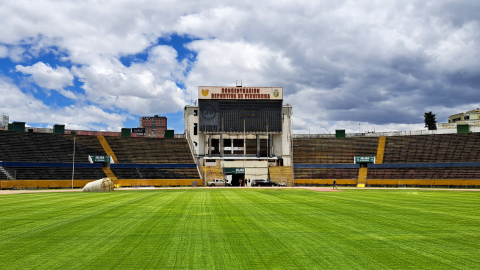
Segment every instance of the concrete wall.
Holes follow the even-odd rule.
[[[194,135],[194,124],[196,123],[198,128],[199,122],[199,110],[198,106],[194,105],[187,105],[184,109],[184,131],[187,138],[189,137],[191,141],[191,146],[194,156],[205,155],[205,135],[198,132],[197,131],[197,135]],[[194,115],[195,110],[197,111],[197,115]],[[196,147],[195,145],[196,142]]]
[[[247,161],[223,161],[222,164],[222,168],[245,168],[245,179],[252,179],[250,180],[259,179],[268,179],[268,162],[266,161],[251,161],[245,160]]]

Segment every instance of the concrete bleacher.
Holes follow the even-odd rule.
[[[343,185],[356,185],[359,170],[358,166],[350,168],[340,166],[326,167],[321,165],[333,164],[331,165],[354,164],[354,156],[376,156],[378,146],[379,138],[375,137],[360,137],[358,138],[297,138],[293,140],[293,148],[295,185],[315,184],[328,185],[333,184],[334,179]],[[320,165],[318,166],[304,166],[302,165]]]
[[[201,179],[186,139],[133,138],[111,137],[103,137],[103,146],[98,136],[80,136],[38,133],[28,133],[0,131],[0,157],[2,169],[15,176],[18,186],[59,187],[70,187],[72,178],[73,142],[75,137],[75,180],[74,187],[80,187],[84,182],[110,176],[118,178],[119,186],[150,185],[157,186],[180,185],[191,185],[194,180],[201,184]],[[277,182],[292,181],[296,184],[331,185],[335,178],[340,185],[356,185],[359,175],[359,164],[354,164],[354,156],[376,156],[378,164],[370,164],[365,168],[367,185],[385,185],[385,183],[401,183],[405,185],[432,185],[434,179],[444,186],[475,186],[480,180],[480,143],[480,133],[446,134],[376,137],[318,138],[293,138],[294,179],[290,179],[290,172],[271,169],[271,178]],[[117,162],[107,169],[97,164],[88,164],[87,155],[107,155],[107,152],[115,155]],[[8,177],[0,168],[0,180],[10,181],[14,177]],[[47,163],[40,166],[36,163]],[[31,181],[22,183],[17,181]],[[88,167],[96,165],[100,167]]]
[[[196,166],[185,139],[131,138],[92,136],[80,136],[46,133],[31,133],[0,131],[0,157],[2,169],[11,174],[10,178],[0,169],[0,180],[6,180],[9,187],[38,187],[42,188],[61,187],[71,187],[74,139],[75,141],[75,160],[74,187],[81,187],[88,182],[108,176],[128,187],[133,185],[129,179],[155,179],[156,183],[150,181],[150,185],[191,185],[193,181],[201,182]],[[88,164],[88,155],[113,156],[116,163],[112,165],[112,169],[107,167],[102,168],[100,164]],[[119,164],[128,164],[132,166],[121,168]],[[145,164],[155,166],[151,168],[145,168]]]
[[[301,170],[297,170],[296,178],[305,179],[357,179],[358,169],[342,168],[304,168]]]
[[[0,160],[5,161],[28,162],[54,162],[59,163],[72,162],[73,158],[73,148],[74,146],[73,135],[65,135],[42,133],[28,133],[5,131],[0,131],[0,156]],[[75,141],[75,154],[77,162],[88,162],[88,155],[105,155],[102,146],[94,136],[76,136]]]
[[[196,180],[200,186],[202,183],[197,168],[186,139],[178,138],[139,138],[105,137],[106,143],[119,162],[110,166],[112,172],[118,180],[116,186],[167,186],[171,185],[175,186],[190,185]]]
[[[395,136],[386,138],[385,148],[383,160],[383,165],[379,165],[375,164],[369,165],[367,178],[370,185],[379,185],[381,180],[389,181],[392,180],[401,181],[402,185],[429,185],[432,183],[424,180],[446,180],[448,184],[455,180],[470,180],[470,185],[476,186],[480,178],[480,169],[480,144],[476,143],[480,140],[480,133],[470,133],[466,134],[446,134],[403,136]],[[466,185],[467,182],[463,181],[461,185]],[[385,186],[385,181],[381,183]]]
[[[368,174],[368,179],[480,179],[480,172],[479,168],[475,167],[437,167],[415,168],[403,167],[405,168],[393,168],[371,169]]]
[[[111,168],[116,177],[120,179],[191,179],[198,178],[198,172],[196,168]]]
[[[307,138],[295,139],[293,140],[294,162],[296,164],[348,164],[353,163],[355,156],[375,156],[377,151],[378,143],[378,138],[372,137],[364,138]]]
[[[384,155],[383,163],[424,163],[428,162],[435,163],[462,162],[475,162],[480,161],[480,133],[470,133],[468,134],[450,134],[414,136],[387,137]]]
[[[91,164],[77,163],[74,168],[72,163],[51,163],[17,162],[8,162],[2,161],[0,164],[0,171],[4,172],[5,177],[0,178],[1,182],[0,189],[11,188],[21,189],[32,188],[72,188],[70,187],[80,188],[89,182],[105,177],[105,175],[100,164]],[[74,180],[72,182],[72,172]],[[8,177],[5,172],[10,175]]]
[[[105,177],[101,167],[95,168],[88,163],[88,155],[106,155],[102,147],[96,138],[91,136],[76,136],[74,144],[74,135],[63,135],[47,133],[31,133],[4,131],[0,131],[0,160],[2,160],[2,168],[11,176],[9,177],[2,171],[0,178],[7,181],[7,186],[17,188],[21,187],[26,188],[35,187],[39,188],[58,187],[71,187],[73,155],[74,145],[75,143],[75,160],[77,167],[74,174],[74,180],[83,180],[80,182],[74,182],[74,187],[80,187],[91,181]],[[54,180],[68,180],[70,181],[64,183]]]
[[[8,180],[8,178],[6,174],[2,171],[0,171],[0,180]]]
[[[294,162],[295,184],[331,184],[332,179],[344,179],[348,177],[357,179],[357,185],[360,180],[360,171],[362,171],[362,183],[369,185],[379,185],[387,183],[393,185],[424,185],[429,186],[433,185],[456,186],[477,186],[480,181],[480,159],[480,133],[470,133],[466,134],[442,134],[380,137],[318,138],[294,138]],[[342,168],[341,164],[353,164],[353,156],[377,156],[376,164],[371,164],[359,170]]]
[[[186,139],[174,138],[169,139],[149,138],[136,138],[114,137],[104,137],[120,163],[157,164],[190,164],[195,163],[192,156]]]
[[[11,175],[15,175],[15,179],[28,180],[59,180],[72,179],[72,171],[74,171],[74,175],[73,178],[79,180],[95,180],[100,179],[106,177],[101,167],[95,168],[76,168],[74,169],[66,167],[18,167],[12,166],[7,169]]]

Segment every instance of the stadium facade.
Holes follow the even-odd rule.
[[[254,179],[271,179],[278,183],[292,185],[292,163],[291,124],[292,106],[283,104],[283,87],[262,87],[198,86],[198,105],[187,105],[184,110],[185,133],[197,164],[201,168],[202,178],[208,181],[217,178],[232,180],[233,185],[249,186]]]

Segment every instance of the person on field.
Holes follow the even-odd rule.
[[[337,182],[336,184],[336,179],[334,179],[333,184],[333,189],[338,189]]]

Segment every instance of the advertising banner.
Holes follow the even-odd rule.
[[[130,133],[135,133],[137,135],[145,135],[145,128],[132,128],[132,132]]]
[[[224,168],[225,174],[245,174],[245,168]]]
[[[209,86],[198,86],[198,99],[223,99],[246,100],[250,100],[254,99],[261,100],[283,100],[283,87],[231,87]]]
[[[374,163],[375,161],[375,157],[373,156],[356,156],[355,159],[355,163]]]
[[[89,156],[89,162],[92,163],[114,163],[112,162],[111,161],[111,157],[109,156]]]

